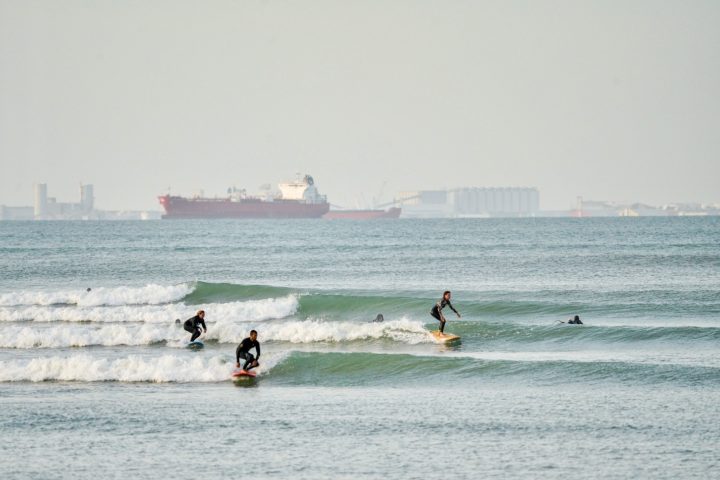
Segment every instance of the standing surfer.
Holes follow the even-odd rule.
[[[450,302],[451,296],[451,291],[445,291],[441,300],[437,302],[431,310],[430,313],[434,318],[440,321],[440,325],[439,330],[441,334],[444,332],[444,328],[446,321],[442,311],[445,306],[449,306],[456,314],[459,319],[461,317],[460,313],[454,308]]]
[[[240,360],[241,358],[245,360],[242,369],[247,372],[251,369],[256,367],[259,365],[257,360],[259,359],[261,353],[260,344],[257,340],[257,330],[251,330],[249,337],[243,339],[236,349],[236,367],[240,368]],[[253,348],[255,348],[257,356],[256,358],[249,351]]]
[[[204,320],[205,314],[204,310],[199,310],[195,316],[189,319],[184,322],[184,330],[185,330],[192,334],[190,342],[194,342],[201,334],[200,325],[205,332],[207,332],[206,324]]]

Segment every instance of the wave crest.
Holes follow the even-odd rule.
[[[192,292],[194,288],[192,284],[186,283],[176,285],[166,286],[154,284],[149,284],[143,287],[98,287],[90,291],[74,290],[51,292],[41,292],[25,291],[0,294],[0,306],[12,306],[35,305],[45,306],[54,305],[100,306],[105,305],[155,305],[179,301]]]
[[[180,304],[161,305],[77,307],[30,306],[17,308],[0,307],[0,321],[13,322],[31,320],[37,322],[51,322],[55,321],[76,322],[120,323],[129,322],[160,323],[171,323],[178,318],[183,320],[195,314],[195,308]],[[210,322],[221,321],[254,321],[283,318],[296,313],[298,306],[298,300],[293,294],[286,297],[207,305],[203,307],[207,314],[206,320]]]
[[[56,381],[93,382],[137,382],[168,383],[221,382],[231,379],[231,373],[235,366],[232,361],[228,361],[230,357],[217,356],[206,358],[195,356],[164,355],[160,357],[148,358],[135,355],[111,360],[96,358],[86,354],[78,354],[66,357],[57,356],[24,360],[0,361],[0,382],[33,382]],[[285,358],[283,354],[263,355],[263,362],[257,370],[260,377]]]
[[[224,322],[209,325],[208,332],[201,339],[226,344],[236,344],[246,337],[251,328],[258,328],[261,342],[273,341],[294,343],[341,342],[386,339],[403,343],[414,344],[433,341],[421,323],[403,319],[379,324],[361,324],[350,322],[326,322],[314,320],[270,323],[259,326],[253,324]],[[52,326],[39,328],[31,326],[8,330],[0,339],[0,348],[26,349],[39,348],[57,348],[99,346],[139,346],[163,343],[176,347],[184,346],[189,337],[188,333],[174,324],[164,325],[145,324],[139,325],[110,324],[101,326],[89,325],[70,325]]]

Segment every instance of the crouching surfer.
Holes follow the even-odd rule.
[[[444,333],[444,329],[446,320],[442,312],[443,308],[447,306],[456,313],[457,317],[460,318],[461,316],[459,312],[454,308],[450,302],[451,296],[451,291],[445,291],[441,300],[436,303],[429,313],[441,323],[439,329],[440,333]]]
[[[184,322],[184,330],[185,330],[192,334],[190,342],[194,342],[201,334],[201,325],[203,331],[207,332],[206,324],[204,320],[205,314],[204,310],[199,310],[195,316],[189,319]]]
[[[236,349],[236,367],[240,368],[240,358],[245,360],[241,370],[247,371],[258,366],[259,365],[258,360],[261,353],[260,344],[257,340],[257,330],[251,330],[249,337],[243,339]],[[257,357],[250,353],[251,348],[255,348]]]

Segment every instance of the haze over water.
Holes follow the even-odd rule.
[[[720,369],[720,218],[401,220],[384,222],[310,221],[2,222],[0,228],[0,321],[4,328],[0,343],[0,435],[0,468],[8,478],[95,478],[104,476],[218,478],[241,474],[257,478],[708,478],[718,469]],[[231,383],[235,346],[254,327],[264,350],[255,383]],[[447,330],[462,337],[461,344],[439,346],[428,333],[437,327],[428,310],[448,288],[462,320],[449,313]],[[185,349],[188,334],[174,324],[201,308],[207,311],[208,330],[203,351]],[[586,325],[574,326],[557,323],[578,313]],[[384,323],[370,322],[380,312]]]
[[[355,208],[392,200],[399,192],[466,187],[538,187],[543,210],[565,210],[576,205],[576,198],[657,205],[679,202],[718,203],[720,86],[720,4],[711,0],[568,1],[365,0],[235,1],[156,0],[152,2],[0,0],[0,205],[32,205],[33,183],[47,183],[50,194],[65,202],[76,199],[79,182],[95,185],[96,208],[104,210],[159,210],[156,197],[163,193],[222,195],[232,186],[257,193],[260,186],[291,179],[296,171],[311,174],[332,204]]]

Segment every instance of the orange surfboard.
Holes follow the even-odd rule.
[[[460,336],[449,333],[442,333],[436,330],[431,332],[436,341],[442,343],[448,343],[460,340]]]

